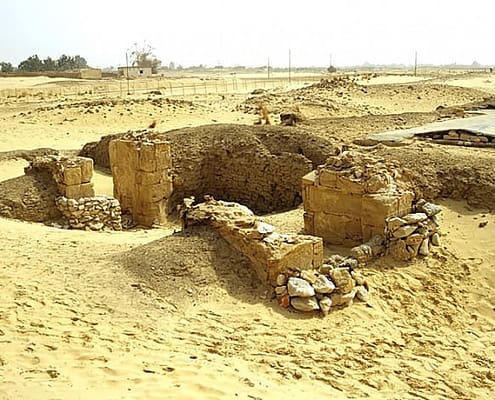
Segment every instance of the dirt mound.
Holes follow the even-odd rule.
[[[54,155],[58,155],[59,151],[54,149],[48,148],[37,148],[39,149],[25,150],[14,150],[10,151],[0,152],[0,161],[22,158],[26,160],[26,161],[30,161],[36,157],[41,156]]]
[[[263,293],[265,289],[258,279],[248,259],[234,249],[214,231],[206,227],[194,227],[135,248],[119,256],[118,259],[143,286],[151,287],[170,303],[181,309],[201,303],[217,300],[226,294],[235,297],[244,302],[253,302]]]
[[[25,175],[0,182],[0,216],[4,217],[36,222],[44,222],[56,220],[62,217],[57,207],[54,200],[58,195],[58,189],[51,174],[47,172],[42,174],[41,172],[34,175]]]
[[[495,166],[495,153],[481,149],[454,147],[420,143],[415,143],[408,146],[398,147],[388,147],[380,144],[369,151],[374,154],[389,159],[397,160],[412,173],[415,186],[419,196],[432,200],[441,197],[457,200],[465,199],[472,206],[495,209],[495,177],[493,173]]]

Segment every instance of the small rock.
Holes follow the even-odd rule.
[[[317,271],[303,270],[300,275],[301,278],[313,284],[317,281],[318,277],[318,276],[316,272]]]
[[[355,280],[357,285],[365,285],[366,281],[364,277],[360,272],[354,270],[350,273],[352,277]]]
[[[485,227],[488,223],[488,221],[484,220],[486,221],[481,221],[478,226],[480,228],[481,228]]]
[[[317,299],[313,296],[314,297],[293,297],[290,302],[293,308],[299,311],[303,311],[306,312],[318,310],[320,309]]]
[[[259,223],[258,221],[257,229],[258,233],[259,233],[263,235],[267,235],[271,233],[275,232],[275,227],[267,223],[260,221]]]
[[[329,312],[332,305],[332,300],[328,297],[324,297],[319,301],[319,305],[321,310],[325,316],[328,315]]]
[[[315,291],[311,284],[305,280],[300,278],[292,277],[288,279],[287,289],[288,287],[288,292],[291,297],[311,297],[315,295]]]
[[[434,233],[431,237],[431,242],[433,246],[440,246],[440,237],[438,233]]]
[[[279,296],[284,295],[288,293],[287,287],[285,286],[278,286],[275,288],[275,292],[277,296]]]
[[[427,214],[423,213],[411,213],[413,214],[408,214],[403,217],[402,218],[409,224],[415,224],[421,222],[426,221],[428,217]]]
[[[368,290],[363,286],[356,286],[355,291],[356,289],[356,295],[355,297],[359,300],[368,303],[370,299],[370,295]]]
[[[387,228],[392,232],[396,230],[400,227],[407,224],[407,221],[399,217],[391,217],[386,219]]]
[[[355,282],[347,268],[337,268],[332,270],[329,274],[336,287],[340,293],[347,293],[351,292],[355,285]]]
[[[356,294],[356,290],[354,289],[350,292],[345,294],[337,293],[332,293],[330,296],[331,301],[333,306],[351,305]]]
[[[351,256],[361,263],[365,263],[373,258],[373,254],[372,250],[370,246],[366,244],[362,244],[352,248],[350,251]]]
[[[427,202],[424,200],[419,200],[416,204],[416,208],[418,211],[426,213],[429,217],[433,216],[441,212],[441,210],[442,210],[440,206],[432,203]]]
[[[284,308],[288,308],[290,304],[290,298],[288,294],[286,294],[278,298],[279,305]]]
[[[287,276],[284,274],[279,274],[276,279],[276,282],[278,286],[281,286],[286,285],[287,281]]]
[[[330,293],[335,290],[335,286],[333,282],[328,279],[325,275],[319,275],[316,280],[316,281],[312,283],[313,288],[314,288],[316,293]]]
[[[327,274],[332,270],[336,267],[335,266],[330,264],[325,263],[320,267],[319,272],[323,274]]]
[[[404,225],[399,228],[393,232],[392,236],[397,239],[404,238],[412,234],[418,227],[417,225]]]
[[[423,240],[419,248],[419,249],[418,253],[423,256],[427,256],[429,253],[429,239],[427,238]]]

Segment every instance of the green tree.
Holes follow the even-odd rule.
[[[12,64],[8,62],[0,62],[0,72],[5,73],[10,73],[14,71],[14,68]]]
[[[48,57],[44,60],[43,61],[43,70],[46,71],[56,71],[57,67],[57,62],[50,57]]]
[[[37,55],[32,55],[34,56],[31,56],[27,59],[23,61],[19,64],[18,69],[20,71],[32,72],[36,72],[43,71],[44,66],[42,61],[41,61]]]

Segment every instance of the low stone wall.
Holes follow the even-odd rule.
[[[303,177],[302,182],[304,208],[305,212],[304,216],[305,232],[311,234],[322,237],[326,243],[341,245],[355,245],[363,243],[378,234],[383,234],[385,227],[385,219],[394,216],[401,216],[411,213],[414,196],[411,183],[406,172],[402,170],[398,164],[355,152],[343,152],[341,155],[330,157],[325,164]]]
[[[185,225],[204,224],[209,225],[220,233],[223,238],[231,245],[249,258],[260,280],[273,287],[277,286],[277,277],[282,273],[294,270],[298,271],[318,269],[323,263],[323,244],[321,238],[304,235],[278,233],[273,226],[265,223],[253,214],[248,208],[237,203],[218,201],[211,198],[205,202],[193,206],[189,206],[181,211]]]
[[[74,229],[80,229],[98,231],[107,229],[112,230],[122,230],[121,219],[121,210],[120,203],[116,199],[106,196],[84,197],[77,200],[68,198],[61,196],[56,199],[56,205],[66,220],[69,228]]]

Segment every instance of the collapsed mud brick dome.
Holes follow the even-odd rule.
[[[340,155],[330,157],[325,164],[303,177],[302,181],[304,209],[304,223],[306,233],[321,236],[327,243],[336,244],[355,245],[363,243],[374,236],[384,234],[386,218],[393,216],[402,216],[411,212],[414,198],[413,185],[408,175],[396,162],[388,161],[359,153],[346,151]]]

